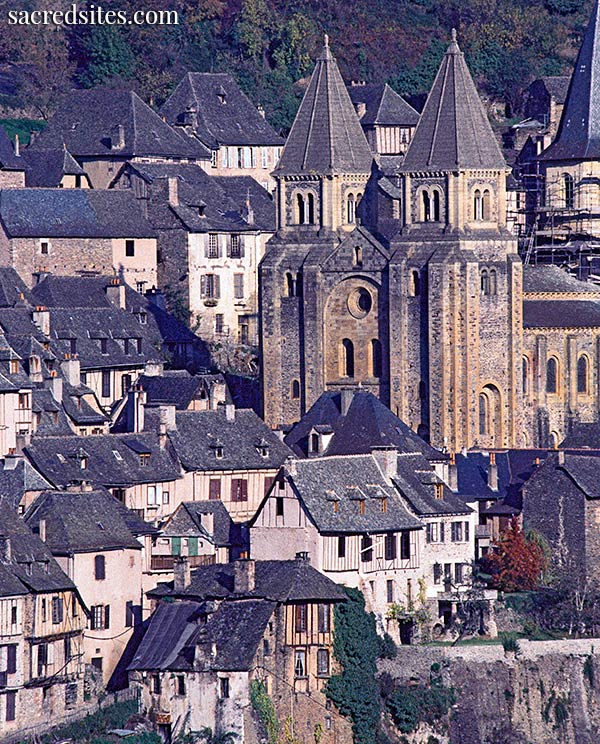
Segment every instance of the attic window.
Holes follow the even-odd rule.
[[[10,363],[10,370],[11,374],[17,374],[19,371],[19,364],[18,360],[11,360]]]
[[[114,450],[112,451],[114,456],[117,461],[122,461],[123,459],[121,455],[117,450]]]
[[[385,497],[381,499],[381,511],[384,513],[388,512],[387,511],[387,497]]]
[[[59,461],[59,462],[63,463],[66,461],[64,456],[60,453],[57,453],[57,457]]]
[[[225,89],[221,87],[217,93],[217,96],[221,104],[225,104],[226,102],[226,94]]]
[[[140,453],[139,458],[140,456],[140,467],[144,467],[148,466],[150,458],[150,454],[148,453]]]
[[[365,502],[364,500],[360,500],[359,503],[359,513],[362,515],[366,514],[365,513]]]
[[[269,453],[269,447],[266,441],[265,440],[261,440],[256,447],[258,453],[264,458],[268,457]]]
[[[83,455],[84,456],[80,456],[79,463],[82,470],[87,468],[88,459],[87,456]]]
[[[138,316],[139,322],[142,326],[147,324],[147,313],[143,312],[140,312]],[[139,344],[137,345],[141,345],[141,340],[139,340]]]
[[[436,500],[442,500],[443,498],[443,484],[441,483],[436,483],[435,486],[435,496]]]

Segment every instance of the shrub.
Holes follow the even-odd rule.
[[[444,687],[440,685],[433,685],[429,687],[403,687],[396,690],[390,697],[387,704],[395,724],[401,733],[413,733],[421,722],[432,724],[441,719],[456,701],[456,697],[453,689]]]
[[[397,654],[397,648],[396,644],[391,636],[386,632],[383,637],[378,637],[378,644],[379,648],[378,657],[384,659],[394,659]]]
[[[520,652],[520,645],[517,636],[513,633],[502,633],[501,636],[502,645],[505,652],[507,653],[511,652],[517,654]]]

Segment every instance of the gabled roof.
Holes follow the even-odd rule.
[[[11,505],[2,502],[0,506],[0,537],[10,539],[10,556],[0,559],[0,596],[8,596],[16,594],[24,594],[30,591],[37,593],[74,589],[74,584],[61,569],[48,548],[13,510]]]
[[[229,74],[219,73],[187,73],[161,108],[161,114],[172,124],[183,125],[188,111],[193,111],[196,118],[196,125],[189,127],[205,146],[214,149],[222,145],[282,145],[284,141],[269,124]]]
[[[363,127],[377,125],[395,127],[415,127],[419,120],[419,113],[386,83],[381,84],[365,84],[351,85],[348,90],[351,100],[356,108],[359,104],[365,104],[365,113],[360,117],[360,122]]]
[[[589,299],[591,300],[523,300],[523,328],[595,328],[600,326],[600,300]]]
[[[387,483],[373,455],[352,455],[327,457],[298,461],[286,470],[289,481],[305,507],[311,519],[321,533],[344,533],[348,534],[398,531],[404,529],[421,529],[422,523],[407,510],[394,486]],[[382,508],[383,497],[387,500],[385,512]],[[362,500],[364,507],[358,506]]]
[[[30,187],[39,187],[58,188],[64,176],[69,175],[82,176],[86,178],[84,170],[64,147],[51,150],[39,150],[25,149],[22,154],[25,170],[25,186]]]
[[[31,146],[31,150],[45,150],[66,147],[75,158],[112,157],[122,159],[145,156],[157,156],[202,159],[208,159],[211,155],[202,144],[177,132],[132,91],[97,88],[88,90],[73,90],[62,103],[46,127]]]
[[[455,494],[445,485],[422,455],[418,454],[407,454],[397,456],[397,474],[392,479],[395,486],[409,505],[411,512],[421,517],[452,515],[469,515],[472,510],[461,497]],[[441,483],[442,489],[442,498],[437,497],[436,490]]]
[[[574,422],[572,425],[571,430],[566,436],[560,446],[561,449],[568,450],[593,450],[600,451],[600,423],[596,422],[592,423]]]
[[[15,269],[11,267],[0,267],[0,307],[4,308],[13,307],[18,303],[23,303],[23,299],[29,299],[29,290]]]
[[[183,502],[175,511],[164,525],[162,531],[165,536],[175,536],[194,535],[203,536],[218,547],[225,547],[235,544],[240,544],[239,526],[234,524],[224,504],[220,501],[208,501],[206,502]],[[212,518],[212,525],[206,518],[209,514]]]
[[[523,294],[549,293],[554,294],[579,294],[600,295],[600,286],[587,282],[582,281],[571,275],[559,267],[554,265],[523,266]]]
[[[33,531],[39,533],[41,519],[46,521],[46,544],[54,555],[69,555],[73,553],[131,549],[141,550],[142,544],[134,538],[123,516],[122,507],[114,497],[105,491],[71,492],[59,492],[49,491],[39,496],[25,515],[25,521]]]
[[[600,3],[596,1],[592,13],[574,69],[557,134],[554,140],[539,158],[543,160],[595,159],[600,158],[600,113],[597,102],[600,98]]]
[[[454,171],[458,169],[506,169],[506,164],[461,51],[458,45],[453,31],[453,37],[436,77],[401,167],[402,171]]]
[[[8,237],[28,237],[119,238],[136,238],[155,237],[155,233],[142,213],[140,206],[134,195],[126,190],[103,190],[48,188],[3,189],[0,193],[0,219]]]
[[[23,495],[29,491],[43,491],[52,486],[25,458],[8,457],[0,461],[0,502],[5,509],[9,505],[16,510]]]
[[[335,60],[331,53],[326,36],[325,46],[318,59],[306,92],[298,111],[275,172],[280,175],[310,173],[326,174],[354,173],[361,174],[370,173],[373,157]]]
[[[538,80],[545,86],[545,87],[551,97],[555,99],[557,103],[564,104],[567,98],[570,81],[570,76],[566,75],[556,76],[544,76]],[[535,83],[539,81],[534,81]]]
[[[187,410],[191,402],[200,397],[208,397],[208,393],[211,387],[216,384],[226,385],[225,379],[221,373],[215,374],[203,374],[195,375],[185,370],[165,370],[160,376],[142,375],[138,378],[137,383],[146,393],[146,400],[149,405],[171,404],[179,410]],[[230,397],[227,390],[226,395]]]
[[[223,406],[216,410],[176,412],[176,429],[168,432],[171,443],[184,468],[191,471],[203,471],[272,469],[279,468],[292,453],[289,449],[251,409],[236,409],[234,419],[228,420]],[[267,443],[266,454],[263,456],[260,445],[262,439]]]
[[[12,141],[2,126],[0,126],[0,170],[6,170],[23,171],[25,168],[25,164],[20,157],[16,155],[14,149]]]

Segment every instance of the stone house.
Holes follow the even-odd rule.
[[[146,563],[143,544],[145,534],[153,534],[152,528],[137,519],[135,538],[129,523],[133,515],[127,517],[120,503],[106,491],[95,491],[88,485],[64,492],[48,491],[40,495],[25,514],[24,519],[33,532],[43,541],[65,573],[72,580],[89,611],[88,626],[84,637],[83,650],[85,663],[93,666],[105,684],[109,682],[136,625],[142,622],[143,590],[142,578]]]
[[[527,88],[524,94],[523,107],[523,113],[527,118],[534,119],[543,124],[553,138],[556,134],[562,115],[568,92],[570,80],[569,76],[545,76],[532,82]]]
[[[231,75],[223,73],[186,73],[159,112],[172,125],[203,144],[211,153],[210,174],[222,176],[252,176],[265,190],[272,191],[274,184],[270,174],[277,164],[284,141],[266,121],[263,112],[254,105],[241,90]]]
[[[25,166],[19,155],[18,144],[15,149],[10,138],[2,126],[0,129],[0,189],[11,188],[21,188],[25,186]]]
[[[29,188],[78,188],[87,189],[92,187],[88,176],[85,171],[77,162],[64,146],[61,148],[46,150],[35,150],[28,148],[23,151],[21,156],[25,170],[25,186]]]
[[[552,567],[555,573],[574,582],[588,581],[593,585],[600,582],[598,525],[600,521],[600,492],[598,484],[598,471],[600,460],[597,453],[572,454],[561,449],[547,458],[533,474],[523,488],[523,524],[525,529],[534,529],[546,539],[552,552]]]
[[[153,717],[164,740],[208,726],[217,734],[233,731],[241,741],[252,743],[261,741],[251,711],[250,693],[253,682],[262,682],[274,703],[278,719],[291,727],[291,735],[317,737],[325,744],[348,742],[351,738],[350,725],[327,702],[322,689],[335,668],[333,656],[334,606],[347,598],[339,586],[310,566],[307,556],[298,556],[295,560],[239,561],[225,565],[198,568],[189,574],[189,568],[182,567],[167,602],[159,601],[146,633],[129,667],[130,685],[140,690],[143,712]]]
[[[93,189],[106,189],[125,162],[186,162],[197,163],[210,167],[210,153],[199,141],[179,134],[132,91],[97,88],[90,90],[73,90],[62,102],[44,130],[38,135],[30,146],[31,152],[66,149],[86,172]]]
[[[0,733],[3,741],[16,740],[47,727],[49,721],[56,725],[72,717],[84,701],[83,633],[87,618],[87,611],[73,582],[60,567],[48,549],[13,510],[12,504],[3,502],[0,523]]]
[[[157,248],[155,233],[141,212],[135,199],[129,193],[83,189],[14,188],[0,194],[0,263],[13,267],[31,288],[37,276],[48,272],[60,275],[105,274],[117,274],[141,292],[157,285],[156,252]]]
[[[419,113],[387,84],[369,84],[353,82],[347,89],[357,115],[373,154],[384,158],[392,156],[400,159],[405,154],[419,119]]]
[[[256,345],[258,328],[258,265],[264,254],[265,246],[275,229],[275,208],[267,192],[250,177],[223,177],[206,175],[198,166],[166,164],[129,164],[113,186],[119,189],[132,189],[158,237],[159,260],[158,267],[158,280],[173,305],[177,301],[189,315],[189,323],[203,339]]]

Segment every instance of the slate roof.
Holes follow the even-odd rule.
[[[145,432],[125,435],[93,435],[83,438],[78,436],[52,437],[33,437],[31,442],[25,449],[25,455],[40,473],[57,488],[65,488],[71,483],[86,480],[97,486],[112,487],[128,487],[138,483],[148,483],[172,481],[180,477],[180,469],[166,450],[161,449],[156,434]],[[140,446],[149,451],[150,456],[145,464],[140,463],[142,459],[138,450]],[[87,456],[87,465],[83,470],[80,465],[82,456]]]
[[[523,294],[544,293],[560,294],[564,293],[573,294],[593,294],[600,295],[600,286],[582,281],[569,274],[558,266],[550,265],[539,265],[537,266],[523,266]]]
[[[557,135],[551,144],[540,156],[541,160],[599,159],[600,155],[600,108],[598,102],[600,98],[600,4],[596,2],[581,46],[571,79]]]
[[[190,471],[203,471],[271,469],[279,468],[292,453],[289,449],[251,409],[236,409],[234,420],[228,422],[224,406],[216,410],[176,412],[176,429],[168,432],[171,443],[184,468]],[[268,454],[264,457],[259,450],[259,444],[264,440],[268,446]],[[223,456],[218,458],[216,452],[217,443],[222,446]]]
[[[155,238],[155,233],[143,215],[139,204],[132,193],[126,190],[117,190],[16,188],[0,191],[0,219],[8,237],[85,238]]]
[[[386,83],[381,84],[369,84],[351,85],[348,90],[351,100],[355,107],[360,103],[365,104],[365,112],[359,121],[363,127],[377,125],[395,127],[415,127],[419,120],[419,113]]]
[[[560,446],[561,449],[570,450],[588,449],[595,450],[600,450],[600,423],[593,423],[573,422],[571,430],[566,436]]]
[[[52,486],[25,458],[7,457],[0,461],[0,508],[5,508],[9,505],[16,510],[25,492],[43,491]]]
[[[210,501],[206,502],[182,502],[162,528],[162,533],[166,536],[202,535],[217,547],[226,547],[241,544],[239,528],[232,520],[227,510],[221,501]],[[210,531],[205,517],[212,514],[213,520]]]
[[[73,90],[62,103],[45,128],[30,147],[34,150],[45,150],[66,147],[75,158],[110,157],[124,159],[146,156],[156,156],[201,159],[207,159],[211,156],[201,143],[178,133],[132,91],[96,88],[89,90]],[[123,127],[124,143],[119,147],[118,125]]]
[[[374,446],[393,446],[402,452],[419,452],[432,461],[442,461],[447,459],[447,455],[431,447],[414,432],[371,393],[360,391],[354,391],[351,403],[345,416],[341,412],[342,407],[341,392],[324,392],[301,419],[284,438],[285,443],[297,454],[304,457],[308,455],[308,440],[311,430],[316,426],[329,425],[334,435],[324,455],[369,454]]]
[[[600,300],[523,300],[523,322],[524,328],[575,328],[596,327],[600,326]]]
[[[137,383],[146,393],[147,404],[151,405],[166,404],[175,405],[178,410],[186,410],[192,401],[200,396],[201,391],[205,391],[207,396],[210,389],[214,384],[226,384],[222,374],[206,374],[194,375],[186,370],[166,370],[159,376],[139,375]]]
[[[69,435],[73,433],[72,429],[69,425],[65,409],[72,409],[76,411],[76,406],[72,404],[68,396],[65,396],[66,407],[64,408],[56,402],[50,390],[46,389],[33,389],[32,394],[32,410],[40,416],[40,419],[36,426],[36,434],[41,436],[54,435]],[[107,420],[106,417],[100,414],[94,418],[94,423],[99,420],[103,423]]]
[[[436,77],[401,167],[402,171],[452,171],[458,168],[506,170],[506,164],[461,51],[453,36]]]
[[[567,97],[571,77],[567,75],[562,76],[544,76],[540,78],[550,95],[555,99],[558,104],[564,104]]]
[[[275,172],[279,175],[290,174],[318,173],[323,175],[341,173],[370,173],[373,157],[334,57],[331,53],[327,40],[318,59],[307,89],[299,108]]]
[[[189,72],[179,83],[174,91],[161,108],[161,113],[172,124],[183,124],[186,112],[191,108],[196,113],[197,123],[193,132],[205,146],[215,149],[221,145],[282,145],[284,141],[268,123],[230,75],[222,73],[195,73]]]
[[[14,149],[12,141],[2,126],[0,126],[0,169],[5,170],[23,171],[25,166],[20,157],[16,155]]]
[[[600,458],[589,455],[576,455],[567,453],[564,457],[564,464],[560,466],[557,455],[556,460],[559,467],[568,473],[577,486],[582,490],[588,499],[600,499],[600,479],[598,476],[600,469]]]
[[[26,301],[29,297],[29,290],[14,268],[8,267],[0,267],[0,307],[5,308],[12,307],[19,302],[23,302],[21,294]]]
[[[69,175],[75,175],[85,176],[85,172],[68,151],[64,147],[50,150],[39,150],[25,149],[22,154],[23,164],[25,171],[25,186],[30,187],[37,187],[58,188],[64,176]]]
[[[395,486],[408,503],[411,511],[421,517],[451,515],[468,515],[473,511],[461,497],[453,493],[441,480],[422,455],[399,455],[397,462],[398,471],[396,476],[392,479]],[[442,484],[442,498],[437,498],[436,491],[436,484]]]
[[[16,594],[24,594],[30,592],[41,593],[64,590],[74,590],[75,586],[62,570],[51,554],[49,548],[36,536],[19,516],[6,504],[0,504],[0,537],[10,537],[10,559],[0,560],[0,596],[10,596]]]
[[[104,491],[74,492],[63,492],[47,491],[39,496],[26,513],[25,521],[34,532],[39,534],[39,524],[41,519],[46,519],[46,544],[54,555],[70,555],[74,553],[132,549],[141,550],[143,545],[134,538],[123,516],[121,507],[116,498]]]
[[[286,472],[294,490],[304,505],[311,519],[321,533],[343,533],[352,534],[368,532],[384,532],[422,528],[421,522],[408,511],[401,501],[396,489],[386,481],[373,455],[354,455],[317,458],[297,461]],[[382,510],[382,497],[387,499],[386,511]],[[360,501],[364,502],[364,513],[361,514]],[[333,510],[337,502],[337,511]]]

